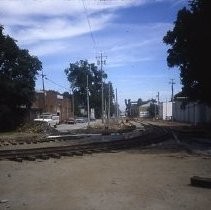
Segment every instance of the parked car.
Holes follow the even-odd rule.
[[[81,117],[77,118],[76,117],[76,122],[79,123],[86,123],[87,121],[85,118]]]
[[[73,118],[69,118],[67,121],[67,124],[75,124],[76,122],[77,121]]]
[[[43,114],[38,117],[39,118],[34,119],[34,121],[45,122],[50,126],[52,127],[56,127],[56,125],[58,125],[60,121],[59,118],[60,117],[54,114]]]

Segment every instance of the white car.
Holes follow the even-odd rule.
[[[58,124],[59,124],[59,116],[50,114],[43,114],[39,116],[40,117],[33,120],[35,121],[42,122],[46,122],[49,126],[54,127]]]
[[[85,118],[81,117],[77,118],[76,119],[76,123],[86,123],[87,122]]]

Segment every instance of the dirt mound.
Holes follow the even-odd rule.
[[[106,124],[105,125],[99,124],[97,124],[90,126],[86,129],[80,129],[74,130],[74,133],[88,133],[86,134],[93,133],[98,133],[108,135],[112,133],[124,133],[133,131],[136,127],[136,126],[131,124],[115,123],[111,123],[110,125]]]
[[[22,125],[17,129],[18,132],[33,133],[44,134],[48,135],[53,134],[58,134],[58,131],[54,128],[50,126],[45,122],[31,121],[33,122],[29,122]]]

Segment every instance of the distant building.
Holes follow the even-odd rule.
[[[138,117],[138,108],[137,101],[131,101],[130,99],[126,100],[125,98],[125,102],[126,108],[125,113],[127,117]]]
[[[163,120],[171,120],[172,118],[172,102],[161,102],[161,104],[160,102],[158,106],[159,108],[159,118]]]
[[[130,113],[129,111],[131,117],[138,117],[139,113],[138,112],[138,106],[136,102],[132,102],[130,107],[130,111],[129,109]]]
[[[35,100],[32,105],[31,110],[32,108],[32,114],[31,118],[34,118],[36,114],[37,115],[38,115],[44,112],[60,115],[60,121],[65,121],[69,119],[69,118],[73,116],[71,102],[70,98],[65,97],[61,94],[60,93],[55,91],[49,90],[50,91],[45,91],[45,95],[42,91],[38,92],[35,93]]]
[[[155,100],[154,99],[150,99],[152,100],[149,100],[145,102],[142,103],[139,107],[139,117],[143,118],[156,117],[157,117],[158,111],[158,105],[157,105]]]
[[[143,118],[147,118],[150,117],[149,109],[151,105],[152,102],[150,100],[148,103],[141,105],[138,107],[139,111],[139,117]]]

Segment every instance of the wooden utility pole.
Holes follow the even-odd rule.
[[[170,83],[171,85],[171,91],[172,93],[171,98],[172,103],[174,99],[174,84],[176,84],[174,81],[174,79],[170,79],[169,85]]]
[[[108,83],[109,87],[109,91],[108,104],[108,121],[110,124],[110,109],[111,105],[110,107],[111,103],[111,99],[110,101],[111,97],[111,83],[110,82]]]
[[[72,87],[72,106],[73,118],[75,118],[74,111],[75,109],[74,102],[75,104],[74,99],[74,89]]]
[[[89,109],[90,111],[89,102],[89,95],[88,82],[88,74],[87,77],[87,111],[88,123],[88,127],[90,123],[90,112]]]
[[[97,64],[100,65],[101,77],[101,110],[102,108],[101,112],[102,111],[101,113],[102,123],[104,123],[104,89],[103,85],[104,87],[103,82],[103,65],[107,64],[106,63],[106,60],[103,60],[104,58],[106,59],[107,57],[108,56],[103,56],[103,54],[101,53],[99,54],[101,55],[96,57],[97,61]]]
[[[42,75],[41,73],[42,79],[43,93],[43,103],[44,107],[43,112],[46,112],[46,94],[45,96],[46,92],[45,94],[45,88],[44,79],[46,75],[43,74],[43,68],[42,70]]]
[[[119,115],[118,110],[118,101],[117,88],[116,89],[116,119],[118,120]]]

